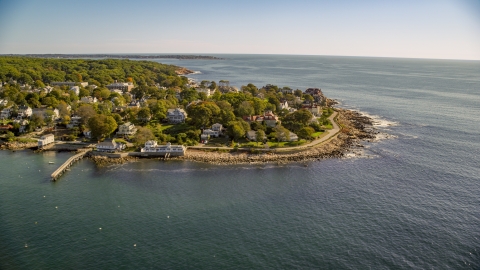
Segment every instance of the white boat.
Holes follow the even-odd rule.
[[[55,164],[54,163],[53,161],[51,161],[47,163],[51,164]]]

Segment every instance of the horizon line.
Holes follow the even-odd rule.
[[[388,56],[378,56],[356,55],[339,55],[331,54],[333,55],[321,54],[287,54],[265,53],[141,53],[137,52],[121,53],[101,53],[95,52],[97,53],[0,53],[0,56],[17,56],[40,55],[127,55],[131,54],[132,55],[136,54],[141,55],[143,54],[148,55],[196,55],[200,56],[217,55],[260,55],[283,56],[315,56],[338,57],[373,58],[381,58],[404,59],[429,60],[442,60],[465,61],[480,61],[480,59],[452,58],[439,58],[417,57],[410,57]]]

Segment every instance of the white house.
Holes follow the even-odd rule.
[[[14,123],[18,123],[20,125],[19,130],[20,133],[24,133],[26,132],[26,128],[29,123],[29,121],[25,119],[18,119],[18,118],[13,121]]]
[[[38,140],[38,147],[40,148],[49,144],[53,143],[54,141],[54,135],[52,134],[47,134],[43,136]]]
[[[176,155],[182,155],[186,152],[186,147],[182,145],[171,145],[171,143],[167,143],[166,145],[158,145],[156,141],[150,140],[145,143],[145,147],[141,148],[141,152],[146,152],[155,153],[166,154],[168,153]]]
[[[0,113],[0,119],[6,119],[10,118],[12,110],[10,106],[9,108],[4,108]]]
[[[70,128],[78,127],[80,125],[82,117],[78,116],[72,116],[69,123],[67,124],[67,128],[72,129]]]
[[[118,150],[119,151],[125,149],[125,145],[121,143],[117,143],[114,139],[110,140],[107,140],[97,144],[97,151],[106,152],[114,152]]]
[[[289,106],[287,100],[282,100],[280,103],[280,108],[283,109],[289,109]]]
[[[46,93],[50,93],[53,89],[53,87],[49,86],[47,86],[44,88],[43,89]]]
[[[182,109],[177,108],[175,109],[168,109],[167,113],[167,117],[170,123],[180,123],[185,122],[185,120],[187,117],[187,113]]]
[[[289,141],[298,141],[299,138],[298,138],[297,134],[296,134],[292,132],[290,132],[289,135]]]
[[[70,89],[70,91],[74,91],[74,93],[78,96],[80,94],[80,90],[79,86],[72,86]]]
[[[86,103],[96,103],[98,101],[96,97],[89,96],[86,96],[82,97],[80,101]]]
[[[217,131],[219,135],[222,135],[223,129],[223,125],[219,123],[214,123],[216,124],[213,124],[211,129],[214,131]]]
[[[204,129],[202,133],[202,135],[207,135],[211,137],[219,137],[220,134],[219,131],[217,131],[210,129]]]
[[[199,93],[205,93],[208,98],[211,95],[212,91],[208,88],[198,88],[195,90]]]
[[[30,106],[24,105],[20,105],[18,109],[18,116],[22,118],[29,117],[33,114],[32,108],[28,107]]]
[[[134,124],[130,123],[131,122],[127,122],[119,126],[119,131],[118,129],[117,135],[134,135],[137,131],[137,129]]]

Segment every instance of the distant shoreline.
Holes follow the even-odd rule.
[[[191,60],[222,60],[226,59],[212,56],[198,55],[186,55],[154,54],[150,55],[132,54],[3,54],[0,56],[20,56],[38,58],[46,58],[69,59],[86,59],[84,58],[93,59],[105,58],[107,59],[111,58],[116,59],[168,59]]]

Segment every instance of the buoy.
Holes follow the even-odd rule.
[[[166,217],[169,218],[169,216]]]
[[[37,224],[37,222],[34,223]]]
[[[102,230],[102,228],[99,228],[99,230]]]
[[[28,246],[29,245],[25,244],[25,248],[28,248]]]
[[[45,198],[47,196],[42,196]]]
[[[54,207],[57,209],[58,209],[58,206]]]
[[[136,247],[136,244],[134,244],[134,247]]]

